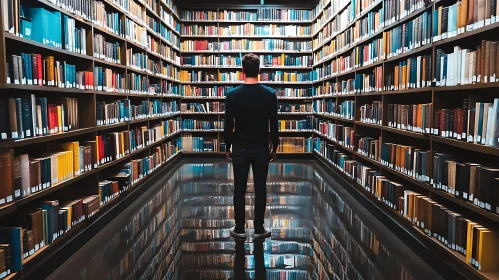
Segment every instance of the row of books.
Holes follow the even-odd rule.
[[[313,112],[313,107],[312,103],[297,104],[285,103],[278,103],[278,112],[281,113],[289,113],[308,112]]]
[[[432,80],[432,55],[421,55],[423,56],[412,57],[402,61],[395,65],[391,71],[389,69],[384,79],[384,90],[386,91],[401,90],[413,88],[418,88],[431,86]]]
[[[181,85],[180,90],[181,96],[185,98],[196,97],[215,97],[224,98],[229,90],[233,88],[233,86],[222,86],[204,87],[202,88],[194,86],[186,85]]]
[[[318,34],[318,37],[322,37],[320,42],[322,45],[322,40],[326,37],[321,34],[322,29],[327,25],[329,25],[332,19],[338,15],[339,10],[346,7],[350,2],[345,0],[341,0],[337,2],[333,2],[329,1],[330,5],[326,5],[328,6],[324,9],[318,6],[326,6],[319,3],[314,10],[315,18],[313,26],[312,25],[314,34]],[[322,13],[319,15],[317,14]]]
[[[463,100],[463,108],[449,109],[442,109],[434,112],[433,134],[448,138],[453,138],[471,143],[492,146],[498,146],[498,128],[496,121],[498,117],[499,99],[495,97],[494,103],[478,102],[471,104],[471,109],[468,109],[468,99]]]
[[[288,9],[281,9],[261,8],[254,11],[237,11],[219,10],[215,11],[195,10],[197,11],[189,10],[183,10],[180,15],[183,21],[302,21],[309,22],[312,18],[312,14],[310,10]]]
[[[193,86],[187,85],[181,85],[181,91],[182,97],[186,98],[201,97],[210,97],[225,98],[226,94],[230,89],[235,88],[232,86],[221,86],[205,87],[201,88]],[[312,97],[312,93],[313,89],[309,88],[277,88],[273,90],[278,97],[287,98],[301,98]]]
[[[433,173],[432,184],[434,188],[439,189],[483,209],[497,214],[499,213],[498,194],[494,186],[497,182],[499,177],[498,169],[491,165],[468,162],[460,159],[458,155],[436,152],[433,156]]]
[[[93,12],[92,23],[96,25],[105,29],[106,31],[125,38],[125,20],[121,19],[119,13],[106,10],[106,3],[99,1],[93,1]]]
[[[314,49],[318,48],[325,42],[329,42],[331,39],[341,37],[340,32],[343,33],[348,25],[355,21],[359,22],[360,14],[356,15],[355,10],[358,5],[355,5],[355,1],[348,3],[351,5],[347,5],[345,9],[344,9],[331,20],[329,18],[327,23],[319,25],[316,23],[314,26],[314,34],[318,33],[318,37],[314,41]],[[381,8],[380,12],[382,17],[383,10]],[[370,2],[369,5],[369,6],[375,2]],[[364,20],[367,15],[363,15]]]
[[[383,112],[383,108],[382,101],[373,101],[373,103],[371,104],[365,104],[360,106],[360,121],[365,123],[369,123],[373,124],[382,125]]]
[[[425,196],[418,193],[406,190],[399,202],[403,205],[403,215],[416,226],[430,236],[434,238],[450,249],[466,257],[466,262],[478,270],[484,272],[495,271],[496,267],[492,260],[497,257],[497,252],[491,248],[499,242],[497,231],[485,227],[478,223],[468,219],[462,215],[453,211]]]
[[[281,39],[264,39],[260,40],[238,39],[234,39],[229,41],[225,40],[217,42],[205,40],[183,40],[179,47],[183,51],[211,51],[215,52],[228,51],[232,52],[233,51],[294,51],[301,52],[299,51],[310,52],[312,49],[312,42],[307,41],[303,42],[289,41]]]
[[[468,263],[482,271],[493,271],[494,267],[489,264],[488,257],[495,258],[493,251],[481,250],[478,249],[480,243],[476,243],[481,238],[481,242],[492,242],[485,246],[493,246],[497,241],[497,233],[487,229],[440,204],[432,200],[428,197],[406,189],[403,185],[397,183],[387,179],[379,174],[379,172],[357,162],[356,177],[357,182],[379,199],[405,217],[427,235],[434,238],[450,249],[465,256]]]
[[[186,71],[188,70],[180,70],[180,80],[187,82],[211,82],[215,81],[224,82],[234,82],[236,83],[244,81],[245,76],[243,72],[241,71],[218,73],[218,75],[210,74],[206,71],[197,70]],[[259,73],[259,81],[282,82],[308,82],[312,81],[312,72],[305,73],[299,72],[290,72],[278,70],[271,73]]]
[[[43,44],[58,48],[62,48],[69,51],[83,54],[87,53],[86,47],[87,31],[81,27],[76,27],[76,21],[58,11],[52,11],[39,7],[35,7],[23,8],[20,4],[18,8],[21,15],[20,22],[21,29],[20,35],[25,38],[33,40]]]
[[[33,94],[15,98],[10,98],[2,100],[0,110],[3,115],[0,122],[0,131],[1,139],[19,139],[58,134],[74,130],[80,128],[79,123],[79,111],[78,100],[75,98],[52,98],[48,99],[44,97],[38,98]]]
[[[312,130],[312,128],[313,122],[311,117],[307,117],[307,118],[300,120],[279,120],[278,122],[278,126],[280,131],[303,131]]]
[[[184,36],[277,36],[300,37],[307,37],[311,35],[311,27],[307,26],[290,24],[289,25],[269,24],[262,26],[250,23],[248,23],[241,25],[219,26],[213,25],[209,26],[193,24],[191,25],[182,25],[181,34]]]
[[[408,190],[400,184],[391,181],[380,175],[378,171],[368,167],[358,162],[355,162],[354,171],[351,177],[364,187],[381,201],[406,217],[426,234],[434,238],[450,249],[466,256],[466,261],[481,271],[494,271],[495,268],[486,260],[485,255],[478,258],[479,253],[477,240],[480,235],[480,230],[483,230],[483,234],[489,234],[482,242],[493,242],[488,245],[495,244],[497,236],[496,232],[489,230],[465,218],[442,205],[438,204],[427,197],[418,194]],[[322,151],[330,149],[334,149],[334,147],[325,148],[321,146]],[[489,255],[491,251],[483,251],[483,253]],[[452,179],[454,184],[459,179]]]
[[[180,107],[182,113],[221,113],[225,112],[225,103],[216,101],[215,102],[195,103],[182,103]]]
[[[431,131],[432,122],[431,124],[431,116],[433,108],[432,103],[425,104],[414,104],[410,105],[398,104],[388,104],[388,126],[391,127],[403,130],[407,130],[416,132],[429,134]]]
[[[419,9],[426,7],[432,1],[424,0],[414,0],[399,2],[401,1],[389,0],[384,0],[383,5],[386,11],[384,15],[384,21],[387,26],[396,22],[408,16],[413,13]]]
[[[225,152],[226,147],[224,143],[219,143],[218,139],[214,138],[197,137],[190,134],[183,133],[182,138],[182,151],[189,152]]]
[[[224,128],[224,120],[218,121],[206,121],[191,119],[182,119],[182,123],[181,126],[182,130],[188,131],[195,130],[216,130],[214,131],[223,130]]]
[[[41,54],[29,53],[22,53],[18,55],[11,55],[8,63],[7,64],[7,83],[12,84],[50,86],[65,88],[88,89],[90,84],[91,86],[90,71],[76,71],[76,66],[68,63],[65,61],[58,61],[52,56],[44,57],[42,58]]]
[[[355,117],[355,101],[349,100],[345,101],[340,104],[338,104],[331,99],[326,100],[315,100],[313,104],[314,104],[314,112],[318,114],[323,114],[346,119],[353,120]]]
[[[172,86],[167,81],[162,81],[160,85],[150,85],[147,77],[132,73],[127,74],[127,78],[122,74],[110,69],[97,66],[94,67],[94,71],[76,71],[76,66],[66,63],[66,61],[56,61],[53,56],[42,58],[40,54],[21,53],[20,55],[12,55],[9,63],[7,63],[7,83],[12,84],[30,85],[49,86],[63,88],[74,88],[84,90],[94,90],[110,92],[131,93],[147,92],[154,93],[169,93]],[[178,69],[170,65],[166,66],[149,63],[147,66],[155,71],[148,71],[162,77],[176,79],[179,75]]]
[[[388,59],[398,55],[415,49],[432,42],[431,16],[431,12],[427,11],[414,19],[383,33],[383,39],[384,53]]]
[[[38,208],[23,211],[18,214],[19,218],[14,226],[10,227],[0,227],[2,246],[2,266],[7,274],[20,271],[22,268],[22,261],[51,243],[60,236],[66,233],[79,223],[92,216],[99,211],[100,207],[99,202],[99,198],[96,194],[61,203],[57,200],[47,201],[42,202]]]
[[[227,55],[191,55],[189,56],[182,56],[181,61],[182,65],[189,66],[213,66],[215,67],[232,66],[242,67],[242,60],[241,55],[237,56]],[[297,67],[312,67],[312,60],[310,56],[296,56],[283,54],[279,56],[267,55],[260,55],[260,67],[274,67],[278,66]]]
[[[30,29],[37,24],[34,21],[28,17],[21,4],[20,1],[14,0],[10,0],[2,2],[2,14],[4,30],[10,33],[18,35],[28,33],[28,30],[24,27],[30,27],[27,29]],[[51,2],[71,14],[77,15],[87,20],[91,20],[92,16],[92,6],[91,1],[83,0],[77,3],[69,0],[52,0]],[[43,14],[46,16],[53,16],[49,14]]]
[[[455,46],[453,52],[449,53],[445,53],[443,49],[437,49],[436,56],[436,61],[435,80],[437,86],[452,86],[470,84],[496,82],[496,73],[499,66],[499,61],[496,54],[499,47],[495,41],[490,41],[482,40],[480,45],[476,47],[476,50],[468,49],[463,49],[459,46]]]
[[[339,124],[336,124],[329,121],[314,120],[314,130],[318,132],[323,136],[334,142],[336,142],[341,145],[348,148],[353,149],[355,144],[355,133],[354,128]]]
[[[354,93],[360,93],[377,92],[382,91],[383,75],[383,66],[379,66],[372,69],[372,73],[364,74],[356,74],[354,81]],[[348,88],[347,84],[347,91],[352,92]],[[343,88],[341,88],[341,92],[343,92]]]
[[[125,99],[127,100],[103,101],[96,102],[96,112],[97,126],[106,125],[131,121],[162,116],[168,116],[179,113],[179,109],[176,101],[166,102],[162,102],[158,100],[144,101],[136,105],[132,104],[131,100]]]
[[[52,243],[59,237],[72,229],[76,225],[93,216],[100,208],[125,190],[132,184],[148,174],[158,166],[178,152],[178,147],[174,147],[171,143],[166,143],[157,148],[155,154],[145,158],[132,161],[124,165],[118,173],[107,178],[113,181],[106,180],[99,183],[99,194],[61,203],[57,200],[46,201],[41,204],[39,209],[20,210],[18,222],[12,227],[4,227],[0,228],[2,232],[2,266],[7,273],[20,271],[23,260],[34,254],[35,252]],[[152,165],[152,160],[156,160],[156,165]],[[118,193],[111,193],[118,188]]]
[[[430,182],[430,151],[412,146],[404,145],[393,143],[381,143],[381,149],[379,161],[381,164],[400,172],[408,176],[423,182]]]
[[[497,2],[494,0],[488,0],[484,1],[459,1],[447,6],[439,6],[433,13],[434,23],[433,27],[434,33],[434,41],[436,41],[456,36],[456,35],[478,29],[496,22],[496,18],[499,13],[499,9],[497,7]]]
[[[312,138],[298,137],[279,137],[279,146],[277,150],[278,153],[311,153],[312,151]]]
[[[383,8],[375,12],[370,12],[363,18],[355,22],[352,26],[336,36],[331,41],[328,46],[322,48],[325,57],[330,54],[334,54],[342,51],[348,48],[361,40],[365,40],[372,36],[380,31],[383,26],[383,22],[380,21],[383,15]],[[327,39],[328,36],[325,30],[327,25],[323,32]],[[329,53],[327,50],[329,46]]]
[[[149,27],[148,31],[151,31],[166,40],[166,41],[176,45],[176,42],[180,42],[180,38],[177,34],[177,33],[171,30],[172,29],[171,27],[156,19],[147,15],[146,16],[146,26]],[[174,24],[180,27],[180,23]]]
[[[93,43],[93,56],[96,58],[102,59],[106,61],[118,64],[121,64],[121,49],[120,44],[116,42],[114,43],[106,42],[106,38],[102,35],[98,34],[94,34]]]
[[[351,172],[352,166],[355,165],[355,160],[353,160],[351,155],[343,152],[337,149],[335,149],[334,145],[328,143],[323,141],[320,137],[314,139],[314,150],[335,166],[350,176]]]

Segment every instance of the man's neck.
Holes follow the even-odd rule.
[[[258,78],[253,78],[249,77],[245,79],[245,84],[257,84],[259,83]]]

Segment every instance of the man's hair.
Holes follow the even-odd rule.
[[[258,56],[252,53],[250,53],[243,56],[242,62],[243,70],[246,76],[246,77],[257,78],[259,73],[259,70],[260,60]]]

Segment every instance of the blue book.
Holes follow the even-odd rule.
[[[22,245],[22,232],[20,227],[0,227],[0,242],[6,244],[10,244],[11,258],[11,272],[19,272],[22,268],[22,258],[23,258],[21,249]]]
[[[438,11],[436,8],[433,13],[433,37],[437,36],[439,32],[438,27]]]
[[[448,35],[449,37],[450,33],[457,31],[457,18],[456,20],[457,14],[457,2],[449,7],[448,23],[447,28]]]
[[[475,117],[478,118],[478,127],[475,127],[475,130],[477,130],[477,132],[476,134],[478,139],[477,139],[476,143],[481,143],[481,139],[483,125],[484,111],[484,103],[478,103],[476,104],[477,108],[477,112],[478,116]],[[479,142],[478,140],[479,138],[480,140]]]

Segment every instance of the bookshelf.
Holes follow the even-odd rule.
[[[281,131],[286,138],[293,142],[294,137],[310,138],[313,134],[308,123],[302,120],[311,120],[313,113],[310,106],[307,111],[302,111],[303,107],[292,109],[293,105],[306,105],[312,102],[310,87],[312,80],[308,74],[312,69],[310,38],[311,10],[281,10],[260,8],[256,6],[243,8],[200,10],[185,10],[181,11],[182,25],[181,29],[182,39],[181,48],[182,58],[181,91],[183,103],[196,103],[208,107],[215,100],[221,100],[216,106],[223,106],[223,100],[227,91],[243,82],[241,67],[242,56],[246,53],[252,52],[260,55],[261,83],[277,90],[279,102],[289,104],[288,108],[282,108],[278,118],[291,126],[283,125]],[[200,137],[204,137],[202,141],[208,139],[211,151],[211,141],[216,142],[215,154],[225,149],[217,147],[223,143],[223,131],[224,109],[211,114],[211,109],[198,109],[194,109],[204,113],[197,113],[182,111],[182,115],[196,123],[215,122],[216,126],[207,126],[209,131],[201,136],[199,130],[192,133],[193,141],[199,141]],[[290,124],[295,121],[302,121],[298,125],[303,125],[304,130]],[[307,151],[290,149],[287,153],[302,153]],[[278,77],[269,77],[276,71],[283,74]],[[213,128],[220,129],[215,134]],[[190,154],[197,152],[184,150]]]
[[[60,232],[42,233],[42,242],[36,237],[36,246],[29,245],[19,258],[11,260],[18,266],[5,276],[9,279],[19,279],[30,276],[43,260],[55,254],[71,240],[89,228],[146,183],[176,160],[181,151],[179,75],[180,71],[180,23],[176,8],[170,0],[150,1],[82,1],[80,7],[74,7],[67,1],[9,1],[4,2],[17,6],[31,22],[2,7],[0,19],[6,19],[8,25],[0,35],[0,62],[3,67],[0,76],[1,104],[9,104],[9,99],[24,105],[23,101],[40,108],[19,107],[14,109],[14,117],[33,128],[28,134],[23,131],[24,137],[13,135],[8,121],[11,108],[3,106],[2,127],[2,172],[16,172],[13,168],[16,159],[26,154],[28,170],[42,172],[43,179],[48,167],[40,165],[52,156],[64,153],[67,157],[52,169],[72,173],[62,179],[47,185],[36,180],[34,175],[21,173],[19,179],[27,178],[27,184],[18,189],[4,190],[0,210],[1,225],[17,226],[33,232],[36,227],[24,224],[23,219],[28,213],[25,209],[39,208],[46,200],[59,201],[57,208],[66,213],[79,207],[78,218]],[[36,20],[37,13],[52,17],[51,24],[41,24]],[[45,99],[49,108],[53,105],[60,110],[53,117],[48,110],[41,114]],[[76,143],[81,151],[64,149],[65,143]],[[45,62],[46,57],[53,57],[54,67]],[[11,158],[10,169],[6,169],[6,156]],[[17,113],[29,115],[27,119],[17,118]],[[39,170],[36,164],[36,157],[41,157]],[[103,159],[95,157],[101,151]],[[43,41],[36,36],[43,33]],[[19,56],[14,66],[14,55]],[[35,54],[42,54],[39,61]],[[81,160],[75,160],[78,152]],[[97,139],[104,139],[100,144]]]
[[[486,204],[463,198],[461,186],[465,189],[467,185],[457,184],[457,192],[453,182],[446,182],[454,187],[440,186],[435,182],[444,161],[446,171],[448,162],[460,164],[465,162],[478,163],[485,168],[497,161],[498,149],[494,144],[482,144],[462,139],[470,126],[467,122],[459,130],[465,134],[457,136],[454,124],[464,117],[455,117],[448,128],[450,121],[447,116],[443,127],[449,133],[443,136],[439,125],[435,125],[436,112],[446,109],[475,109],[477,103],[493,102],[498,95],[490,91],[498,86],[494,79],[483,82],[484,76],[493,77],[492,72],[480,72],[475,75],[482,75],[482,82],[469,83],[465,64],[474,64],[458,62],[461,48],[456,52],[454,45],[473,52],[489,41],[491,45],[497,36],[492,33],[498,25],[495,21],[495,12],[484,11],[484,23],[472,17],[461,19],[458,13],[451,15],[455,8],[460,14],[469,2],[417,1],[396,4],[392,1],[331,1],[325,0],[318,3],[314,11],[313,33],[314,111],[314,127],[316,138],[314,153],[319,159],[336,171],[356,190],[396,221],[397,225],[412,232],[412,236],[449,259],[448,263],[463,269],[466,278],[499,279],[498,268],[480,270],[471,265],[459,248],[447,247],[444,238],[438,238],[428,233],[420,223],[408,219],[409,214],[395,205],[387,206],[382,195],[366,189],[362,172],[374,172],[391,182],[401,183],[404,190],[412,191],[459,214],[485,227],[496,228],[499,216],[493,209],[488,210]],[[406,167],[406,162],[384,162],[383,158],[389,150],[382,150],[388,143],[413,147],[411,151],[423,154],[427,161],[420,161],[424,166],[417,175]],[[400,104],[399,108],[408,107],[404,118],[414,117],[412,105],[426,106],[424,116],[420,113],[416,122],[393,122],[393,104]],[[338,106],[346,101],[354,101],[354,119],[347,119],[337,116]],[[349,129],[353,130],[352,144],[332,138],[339,130],[343,133]],[[407,67],[408,79],[397,86],[395,75],[400,66]],[[450,67],[438,64],[449,61],[438,56],[440,52],[453,56],[453,51],[457,54]],[[407,38],[416,33],[415,39],[406,45],[392,45],[405,34]],[[435,16],[443,23],[442,16],[446,19],[444,32],[432,24]],[[462,172],[452,170],[459,181],[470,181],[469,177],[459,177]],[[448,154],[453,156],[437,162],[438,153]],[[360,143],[374,148],[366,152]],[[393,35],[401,28],[406,28],[401,35]],[[446,71],[456,68],[459,75]],[[358,24],[366,24],[359,29],[352,28]],[[369,52],[357,52],[357,46]],[[442,81],[441,69],[445,69],[445,76]]]

